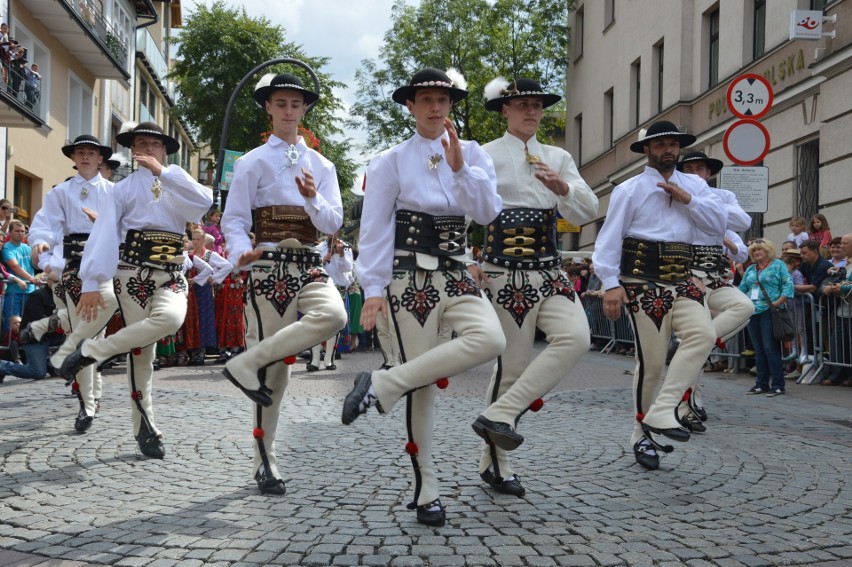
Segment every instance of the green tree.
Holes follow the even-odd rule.
[[[574,1],[547,0],[422,0],[417,7],[409,5],[403,0],[396,0],[392,9],[392,27],[386,32],[380,51],[380,62],[365,59],[356,74],[358,101],[352,107],[350,124],[361,126],[371,133],[365,151],[375,152],[400,142],[413,134],[414,124],[405,108],[389,98],[394,89],[407,83],[414,72],[422,67],[457,68],[468,81],[469,97],[454,106],[452,117],[462,137],[484,143],[502,135],[505,125],[499,114],[486,111],[483,105],[483,88],[493,78],[531,77],[539,79],[544,89],[559,93],[563,92],[568,55],[568,12]],[[549,115],[548,128],[564,129],[564,106],[558,106]]]
[[[346,156],[351,140],[342,137],[343,132],[334,113],[343,110],[342,102],[333,95],[332,88],[345,86],[320,70],[328,63],[328,58],[307,56],[300,46],[286,41],[284,30],[265,18],[254,19],[248,16],[244,8],[228,8],[223,0],[218,0],[211,5],[198,4],[195,11],[187,15],[181,34],[176,63],[169,77],[174,80],[179,97],[172,111],[188,124],[200,143],[218,151],[227,105],[233,91],[248,71],[265,61],[286,57],[301,60],[314,70],[320,82],[320,100],[303,121],[303,125],[314,133],[320,142],[320,151],[335,164],[342,195],[347,203],[354,199],[349,190],[356,176],[356,164]],[[227,149],[247,152],[262,143],[261,133],[270,130],[267,114],[257,106],[252,95],[256,82],[266,73],[288,72],[300,76],[306,86],[313,89],[313,80],[302,68],[294,65],[276,65],[263,70],[249,81],[241,91],[230,116]]]

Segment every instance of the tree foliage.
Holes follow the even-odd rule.
[[[395,88],[407,84],[414,72],[424,67],[457,68],[468,81],[469,97],[454,106],[452,117],[462,137],[484,143],[502,135],[505,125],[499,114],[486,111],[483,104],[483,88],[493,77],[528,77],[538,79],[546,91],[564,93],[565,72],[568,59],[568,10],[573,3],[559,0],[422,0],[417,7],[409,5],[403,0],[396,0],[392,9],[392,28],[386,32],[380,51],[380,62],[365,59],[356,74],[358,102],[352,106],[350,124],[362,126],[371,133],[366,150],[375,152],[400,142],[414,133],[414,123],[405,107],[393,102],[390,97]],[[554,107],[556,124],[549,126],[564,127],[564,106]]]
[[[177,54],[177,61],[170,76],[175,82],[179,98],[172,111],[188,124],[199,141],[217,152],[229,98],[245,74],[263,62],[284,57],[301,60],[313,69],[320,82],[320,99],[303,121],[303,125],[314,133],[320,142],[320,151],[335,164],[342,195],[348,202],[352,196],[348,190],[356,177],[356,164],[345,155],[350,144],[349,138],[340,142],[343,132],[334,114],[343,108],[342,102],[333,95],[332,88],[345,86],[321,71],[329,58],[307,56],[299,45],[286,41],[284,30],[263,17],[256,19],[249,17],[244,8],[228,8],[223,0],[218,0],[210,6],[200,4],[185,18]],[[261,134],[270,129],[267,113],[257,106],[252,95],[256,82],[266,73],[288,72],[299,76],[307,87],[313,90],[313,80],[301,67],[294,65],[275,65],[262,70],[246,84],[240,92],[230,117],[227,149],[246,152],[262,144]]]

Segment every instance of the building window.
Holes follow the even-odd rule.
[[[604,29],[606,29],[614,23],[615,19],[615,0],[605,0],[605,17],[604,19],[605,25]]]
[[[580,232],[575,232],[570,234],[570,250],[576,251],[580,249]]]
[[[747,243],[752,239],[756,238],[760,238],[764,236],[763,231],[763,223],[764,213],[748,213],[752,219],[752,223],[742,239]]]
[[[810,10],[818,10],[823,11],[830,0],[810,0]]]
[[[708,36],[708,89],[718,84],[719,76],[719,9],[718,8],[706,15],[709,29]]]
[[[27,90],[25,86],[26,82],[25,78],[21,81],[20,98],[22,102],[27,101],[28,106],[32,102],[31,108],[34,114],[47,121],[50,104],[49,96],[50,92],[51,68],[51,62],[50,51],[39,40],[36,36],[18,22],[14,22],[14,28],[9,35],[15,38],[26,50],[26,57],[29,69],[33,63],[38,65],[37,70],[41,78],[31,90],[32,94],[27,99],[26,95]]]
[[[630,126],[634,127],[638,126],[640,119],[641,82],[641,59],[638,59],[631,64],[630,76],[631,88],[631,119]]]
[[[614,89],[610,88],[604,95],[604,109],[603,107],[604,127],[603,131],[604,139],[604,148],[611,148],[614,141],[613,131],[614,105]]]
[[[754,0],[753,23],[753,59],[757,59],[765,53],[765,34],[766,12],[766,0]]]
[[[595,232],[596,236],[599,236],[603,227],[605,218],[600,218],[602,219],[597,219],[595,222]]]
[[[578,114],[574,120],[574,147],[575,151],[573,155],[575,162],[578,167],[582,164],[583,131],[583,123],[582,114]]]
[[[14,172],[13,203],[19,210],[14,216],[26,224],[30,224],[32,213],[32,198],[34,179],[18,171]]]
[[[795,215],[810,218],[818,212],[819,194],[819,139],[814,139],[797,146],[797,170],[795,204]]]
[[[69,74],[68,105],[68,123],[67,140],[73,140],[78,136],[84,134],[91,134],[93,130],[93,115],[94,101],[92,92],[85,84],[72,74]]]
[[[584,33],[584,7],[582,6],[575,11],[575,23],[573,33],[573,38],[574,59],[576,60],[582,57],[583,53]]]
[[[653,86],[653,90],[655,99],[654,104],[657,113],[661,112],[663,108],[663,96],[664,74],[664,44],[662,40],[655,46],[653,54],[655,71],[654,76],[655,83]]]

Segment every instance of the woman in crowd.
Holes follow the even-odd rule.
[[[829,301],[835,302],[834,316],[829,331],[829,361],[848,365],[852,363],[852,271],[847,263],[845,267],[847,275],[844,280],[823,286],[822,292]],[[829,386],[840,385],[852,386],[852,369],[842,366],[830,365],[828,374],[822,383]],[[843,251],[847,261],[852,261],[852,233],[848,233],[842,237],[840,246]]]
[[[755,310],[748,324],[748,330],[753,344],[757,369],[756,384],[746,393],[751,394],[765,394],[771,397],[784,394],[785,390],[781,345],[773,336],[771,309],[785,307],[788,298],[794,297],[793,281],[785,263],[777,258],[774,243],[765,239],[754,239],[748,248],[753,264],[746,269],[738,288],[754,302]]]
[[[219,225],[222,215],[221,211],[214,207],[209,212],[207,216],[207,220],[202,227],[205,233],[213,236],[214,242],[211,248],[215,253],[221,256],[224,256],[224,247],[225,239],[222,233]]]

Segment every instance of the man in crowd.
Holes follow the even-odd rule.
[[[36,277],[32,258],[32,252],[30,246],[24,242],[27,233],[24,224],[18,220],[12,220],[9,224],[9,241],[4,244],[0,256],[9,273],[24,282],[27,286],[7,286],[3,311],[4,321],[8,321],[10,317],[22,315],[25,303],[29,295],[35,291],[37,285],[41,285],[42,281]]]
[[[30,233],[33,262],[39,261],[40,256],[61,246],[62,254],[65,260],[58,300],[62,308],[67,308],[70,328],[64,329],[69,338],[50,360],[56,368],[73,351],[80,340],[95,337],[101,332],[118,307],[111,280],[104,281],[98,288],[105,305],[92,320],[85,320],[76,311],[80,298],[82,283],[79,273],[82,252],[99,211],[112,206],[111,193],[113,184],[99,175],[99,167],[112,156],[112,150],[92,135],[81,135],[61,150],[73,162],[78,174],[55,187],[45,197],[44,204],[34,217]],[[77,392],[80,408],[74,426],[76,431],[84,432],[91,427],[101,392],[101,377],[92,365],[82,369],[72,385],[72,391]]]
[[[544,92],[537,81],[525,78],[509,81],[498,77],[485,87],[486,109],[501,113],[507,122],[507,131],[502,137],[483,146],[495,164],[497,190],[503,201],[503,210],[486,228],[483,253],[485,280],[483,284],[498,316],[506,341],[506,350],[497,360],[486,398],[486,408],[479,420],[517,424],[522,414],[539,403],[541,398],[563,379],[588,349],[590,342],[588,322],[579,298],[561,270],[556,229],[557,211],[572,224],[581,225],[595,218],[598,210],[598,199],[580,175],[570,154],[558,147],[541,144],[536,137],[545,109],[559,101],[562,96]],[[480,477],[498,492],[522,496],[526,491],[509,463],[507,451],[493,443],[485,443],[479,465]],[[536,327],[545,334],[549,345],[532,360]],[[475,424],[477,432],[484,430]]]
[[[716,337],[702,284],[694,278],[690,268],[693,258],[692,245],[698,230],[713,233],[727,224],[725,208],[701,178],[680,173],[676,169],[680,149],[694,143],[696,137],[680,132],[672,122],[660,121],[651,125],[643,137],[629,148],[648,157],[644,171],[617,186],[612,193],[606,219],[596,242],[593,263],[605,289],[604,312],[607,318],[617,320],[626,304],[635,334],[637,363],[633,383],[636,421],[631,439],[636,460],[642,466],[651,470],[659,468],[658,449],[669,453],[674,448],[659,443],[653,436],[658,434],[677,441],[687,441],[691,435],[679,422],[676,409],[684,394],[700,370],[714,344]],[[661,382],[671,332],[682,341],[669,366],[666,380]]]
[[[415,509],[418,522],[441,527],[446,519],[432,459],[432,420],[436,381],[457,374],[497,357],[506,346],[497,316],[465,268],[466,215],[483,225],[494,219],[502,209],[502,198],[497,194],[492,159],[474,142],[461,141],[448,117],[454,103],[468,96],[460,73],[427,68],[415,73],[408,84],[395,90],[391,98],[414,115],[416,131],[411,138],[373,159],[368,169],[360,237],[357,273],[365,295],[361,321],[367,333],[375,327],[377,317],[390,318],[400,363],[388,369],[361,373],[343,405],[342,422],[349,425],[370,407],[377,407],[381,413],[389,412],[404,395],[407,399],[408,452],[414,472],[414,498],[408,508]],[[517,436],[510,423],[483,421],[481,434],[506,449],[517,445]],[[440,327],[456,331],[458,338],[444,342],[438,336]]]
[[[297,354],[336,334],[345,325],[347,316],[340,294],[324,269],[316,247],[317,231],[333,235],[342,226],[343,210],[334,164],[306,145],[298,130],[300,121],[318,99],[319,94],[304,87],[300,79],[290,73],[262,77],[254,92],[255,100],[272,118],[272,134],[267,143],[237,160],[221,225],[236,268],[250,271],[246,284],[248,291],[246,307],[246,351],[228,361],[222,373],[254,402],[254,477],[261,494],[284,495],[287,489],[277,467],[275,444],[281,404]],[[252,246],[250,232],[254,222],[257,247]]]
[[[132,403],[133,430],[140,450],[145,456],[162,459],[165,455],[161,432],[155,423],[152,400],[152,380],[156,341],[177,331],[183,322],[187,307],[187,283],[183,273],[182,241],[187,221],[198,222],[212,204],[212,190],[201,185],[176,164],[168,165],[166,156],[180,151],[179,141],[165,134],[157,123],[143,122],[116,135],[117,143],[131,149],[139,169],[112,188],[112,206],[102,207],[84,247],[79,276],[82,282],[81,295],[76,310],[79,317],[89,323],[98,319],[100,310],[112,313],[109,307],[109,286],[114,280],[114,289],[126,326],[108,337],[82,339],[74,350],[62,363],[59,374],[71,381],[83,367],[95,363],[99,364],[118,354],[129,353],[127,371]],[[125,247],[120,251],[117,243],[122,241]]]

